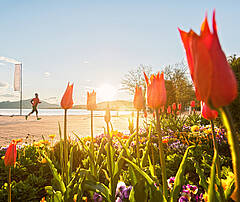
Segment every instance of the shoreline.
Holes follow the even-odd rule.
[[[62,132],[63,130],[63,121],[64,117],[61,115],[51,115],[39,116],[42,120],[36,120],[36,115],[31,115],[26,121],[25,116],[0,116],[0,146],[5,146],[9,144],[12,139],[22,138],[24,144],[26,141],[31,144],[34,140],[38,141],[44,138],[49,139],[48,135],[52,134],[56,134],[56,138],[53,140],[55,141],[59,140],[59,132],[58,123],[60,123]],[[68,120],[67,125],[68,135],[72,138],[74,138],[73,132],[82,137],[90,135],[90,115],[68,115]],[[121,115],[117,116],[111,116],[111,120],[114,130],[123,131],[128,131],[128,119],[131,115]],[[94,136],[99,135],[104,132],[105,123],[103,115],[94,116]]]

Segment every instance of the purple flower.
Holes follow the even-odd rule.
[[[116,191],[116,195],[115,197],[117,198],[116,201],[119,202],[123,201],[124,199],[128,199],[132,188],[132,186],[126,187],[125,183],[120,181],[121,182],[118,182]]]
[[[132,186],[128,186],[130,187],[124,189],[122,193],[123,193],[125,199],[128,199],[131,191],[132,190]]]
[[[169,189],[173,189],[175,178],[176,177],[170,177],[167,181]]]
[[[191,193],[195,195],[195,193],[196,195],[198,191],[198,187],[194,185],[189,185],[189,183],[186,187],[186,190],[187,188],[190,192]]]
[[[95,192],[93,196],[93,201],[96,202],[102,202],[103,201],[103,197],[99,194]]]
[[[184,196],[181,196],[178,201],[179,202],[189,202],[188,198]]]

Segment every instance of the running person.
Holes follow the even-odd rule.
[[[25,117],[27,121],[28,115],[29,117],[32,113],[36,112],[37,121],[38,120],[42,119],[38,117],[38,112],[37,107],[39,103],[41,103],[38,97],[38,95],[39,94],[35,93],[35,98],[34,98],[30,101],[32,105],[32,111],[26,116]]]

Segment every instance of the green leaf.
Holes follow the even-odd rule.
[[[73,150],[75,146],[76,142],[70,149],[70,155],[69,153],[70,156],[68,164],[68,173],[69,175],[68,179],[71,179],[72,175],[73,160]]]
[[[198,162],[196,161],[195,160],[194,167],[196,168],[196,172],[198,175],[200,180],[199,181],[199,185],[201,185],[204,189],[206,191],[208,190],[208,186],[207,179],[206,180],[205,175],[203,171],[200,167]]]
[[[146,190],[145,184],[145,180],[142,180],[140,181],[134,185],[130,193],[129,198],[130,202],[136,202],[140,201],[143,202],[147,202],[148,196],[146,192],[147,188]]]
[[[101,156],[104,146],[105,138],[102,138],[99,148],[97,152],[96,163],[96,165],[98,165],[102,162],[100,162],[101,160]]]
[[[62,202],[63,201],[62,197],[62,193],[60,191],[56,191],[54,194],[54,202]]]
[[[151,133],[152,125],[150,125],[149,129],[148,140],[144,149],[143,156],[141,159],[140,165],[142,169],[143,166],[144,167],[148,160],[148,157],[151,144]]]
[[[52,194],[53,196],[53,187],[51,186],[45,186],[46,193],[51,196]]]
[[[60,190],[62,193],[63,194],[65,193],[66,189],[66,188],[61,176],[58,174],[57,170],[51,160],[42,152],[43,153],[41,153],[43,157],[47,160],[49,166],[54,178],[56,181]]]
[[[230,198],[235,188],[235,180],[233,177],[229,185],[225,191],[224,190],[225,200],[227,200],[227,202]]]
[[[175,202],[179,198],[179,194],[181,190],[183,184],[183,180],[186,164],[187,160],[187,156],[190,149],[191,149],[196,146],[190,146],[190,148],[189,146],[185,152],[184,156],[178,170],[176,175],[175,178],[174,185],[173,189],[171,193],[171,202]]]
[[[109,190],[104,184],[97,182],[89,180],[85,180],[83,183],[83,189],[86,191],[91,191],[99,193],[108,201],[111,202],[110,197],[110,192]]]
[[[58,122],[59,133],[60,139],[59,143],[60,149],[60,159],[61,173],[62,178],[63,176],[63,166],[64,168],[63,161],[63,145],[62,136],[60,123]]]
[[[96,164],[94,162],[94,158],[91,151],[90,150],[85,144],[82,140],[77,134],[73,132],[73,134],[77,137],[79,141],[82,145],[85,151],[88,153],[90,161],[94,164]]]
[[[216,153],[214,153],[213,163],[212,164],[210,178],[210,183],[208,189],[208,200],[212,202],[218,201],[216,199],[215,181],[216,181],[215,177],[216,179]]]
[[[138,172],[146,181],[149,185],[151,190],[151,196],[150,201],[154,202],[155,201],[166,201],[165,197],[163,196],[162,192],[155,187],[154,182],[148,175],[147,173],[146,173],[134,163],[128,159],[127,159],[123,157],[122,158],[133,166],[136,171],[138,171]]]
[[[128,148],[126,146],[122,141],[120,137],[117,136],[117,138],[125,152],[128,158],[132,159],[131,153],[130,153]]]

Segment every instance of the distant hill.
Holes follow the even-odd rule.
[[[124,110],[122,111],[128,110],[132,110],[133,108],[133,103],[129,101],[121,100],[117,100],[115,101],[103,102],[97,103],[97,109],[95,110],[104,110],[108,107],[106,106],[109,105],[109,108],[112,110]],[[76,105],[72,108],[77,109],[86,109],[86,105]]]
[[[11,101],[3,101],[5,102],[0,102],[0,109],[18,109],[19,107],[19,101],[9,102]],[[38,106],[38,108],[42,109],[59,108],[59,105],[53,104],[47,103],[49,102],[43,101],[41,99],[41,103]],[[31,102],[30,104],[31,99],[26,99],[28,100],[23,100],[22,103],[23,109],[31,109]]]

